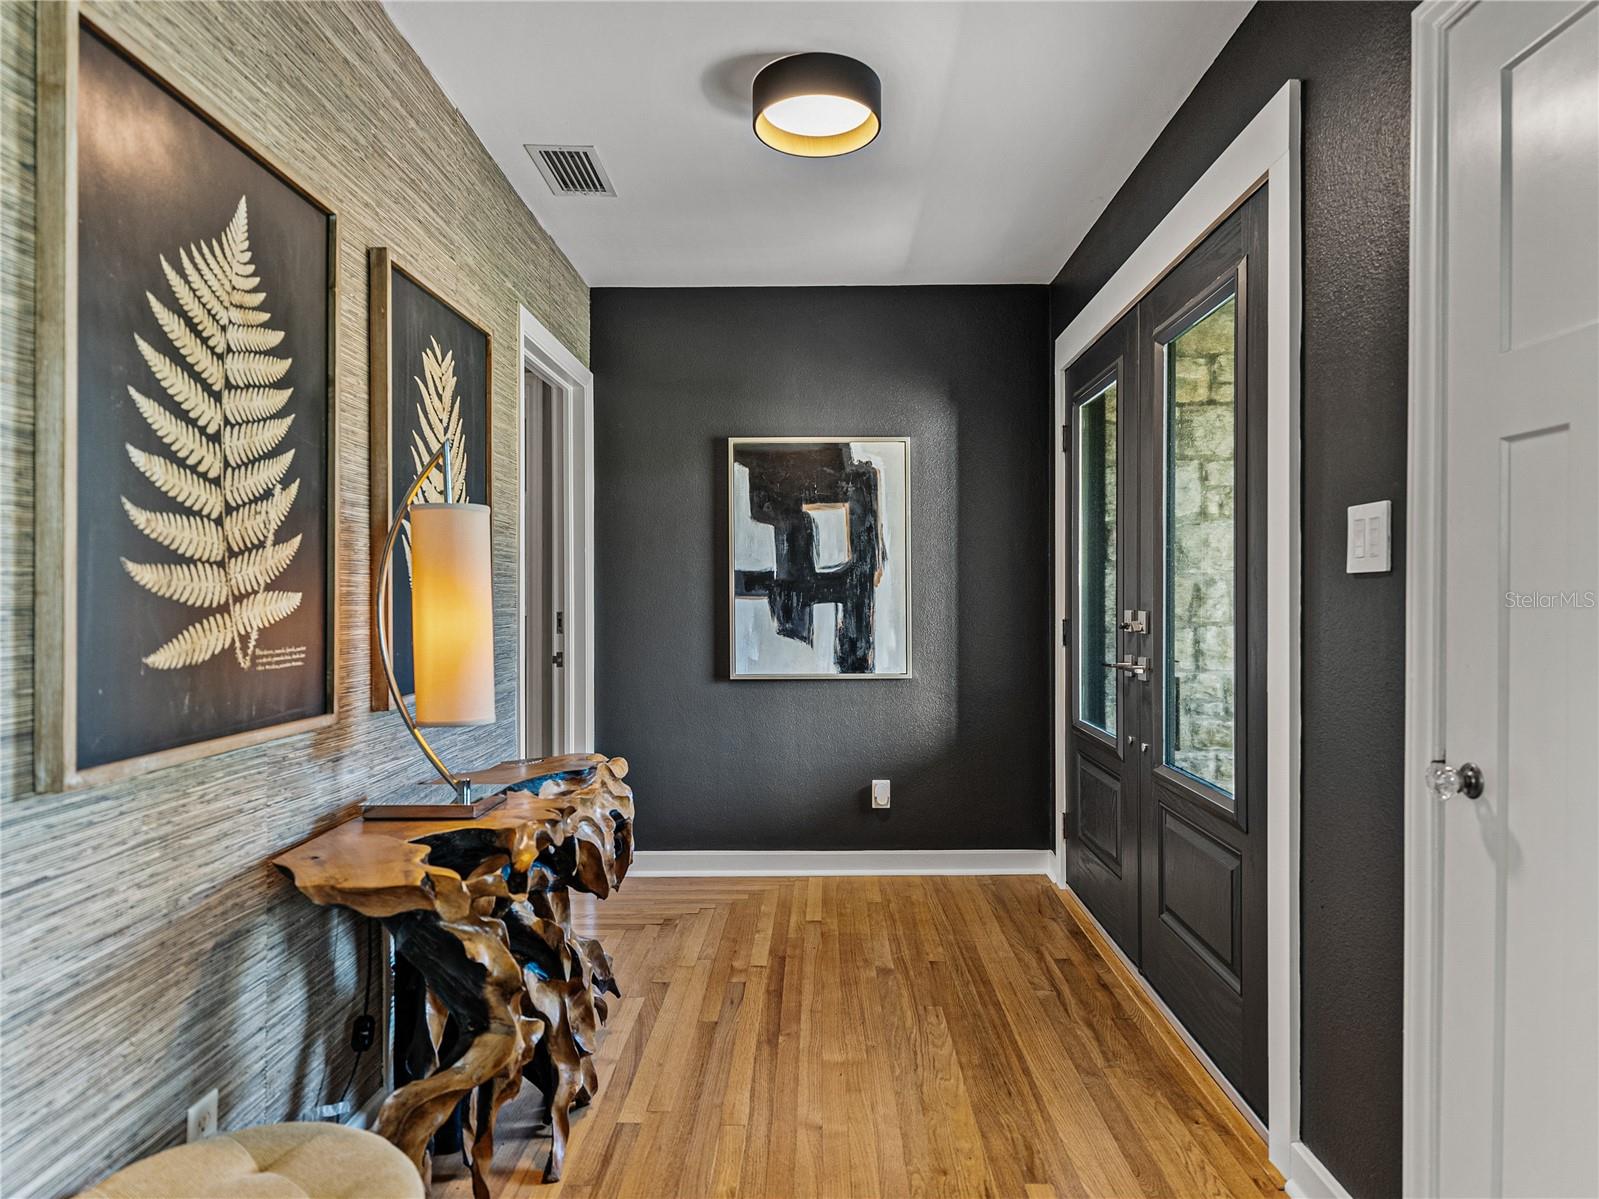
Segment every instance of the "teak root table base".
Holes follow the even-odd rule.
[[[632,858],[633,802],[625,760],[594,755],[569,756],[504,764],[474,777],[510,785],[505,803],[477,819],[457,822],[353,819],[273,859],[307,897],[319,904],[343,906],[383,922],[400,954],[425,981],[433,1067],[426,1076],[397,1089],[384,1101],[375,1130],[407,1153],[425,1181],[429,1179],[428,1142],[465,1096],[476,1094],[467,1117],[474,1196],[488,1199],[486,1176],[493,1153],[493,1128],[498,1109],[518,1092],[524,1077],[539,1087],[548,1106],[553,1139],[545,1181],[560,1179],[572,1107],[590,1101],[598,1086],[591,1058],[607,1013],[605,994],[618,995],[610,957],[598,941],[572,933],[569,891],[576,890],[603,898],[624,879]],[[515,784],[543,779],[536,794]]]

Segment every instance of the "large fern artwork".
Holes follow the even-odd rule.
[[[431,337],[422,355],[423,377],[412,377],[420,393],[416,405],[416,426],[413,430],[410,449],[414,478],[420,475],[424,466],[447,440],[450,448],[451,476],[451,495],[445,496],[442,468],[435,468],[424,481],[418,493],[418,501],[426,503],[466,503],[467,457],[453,353],[443,351],[436,338]],[[410,533],[408,522],[402,532],[402,542],[409,576],[411,566]]]
[[[295,416],[283,414],[294,389],[280,386],[293,360],[274,354],[285,334],[267,327],[266,294],[251,262],[246,198],[241,197],[231,221],[217,238],[178,250],[179,270],[163,254],[159,262],[177,308],[146,292],[149,308],[171,346],[169,355],[135,334],[137,348],[164,395],[164,402],[129,386],[131,400],[162,448],[125,447],[135,469],[171,503],[149,508],[120,497],[127,516],[140,533],[175,556],[176,561],[122,562],[127,572],[144,591],[196,610],[197,618],[180,633],[141,659],[152,669],[175,670],[196,666],[231,648],[241,669],[298,664],[299,651],[262,651],[266,660],[256,661],[259,634],[297,610],[302,593],[270,587],[296,556],[302,535],[282,535],[299,489],[299,478],[290,478],[295,449],[280,449]]]

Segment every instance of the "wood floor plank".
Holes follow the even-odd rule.
[[[712,1176],[711,1199],[734,1199],[738,1195],[747,1140],[747,1129],[742,1125],[723,1124],[720,1130],[713,1166]]]
[[[920,1012],[915,1063],[921,1102],[932,1126],[931,1146],[939,1183],[935,1193],[962,1197],[983,1195],[989,1169],[981,1132],[943,1008],[927,1004]]]
[[[949,923],[945,941],[951,946],[950,961],[962,980],[956,995],[967,1027],[984,1035],[981,1041],[967,1039],[974,1062],[980,1066],[986,1053],[998,1068],[974,1076],[1002,1089],[987,1105],[1003,1117],[986,1122],[985,1132],[992,1140],[1003,1134],[1010,1138],[1006,1151],[990,1153],[991,1157],[1014,1162],[1021,1178],[1005,1180],[1001,1193],[1019,1194],[1027,1181],[1043,1181],[1046,1174],[1065,1178],[1067,1194],[1122,1195],[1136,1187],[1113,1139],[1103,1132],[1103,1125],[1069,1059],[1057,1052],[1045,1052],[1037,1030],[1043,1019],[1016,1008],[1022,995],[1032,996],[1017,980],[1018,969],[996,937],[979,940],[993,926],[991,914],[983,907],[975,879],[947,880],[936,915]],[[1052,1130],[1067,1130],[1067,1135],[1049,1135]],[[1080,1152],[1079,1142],[1093,1146]]]
[[[773,1070],[772,1116],[766,1142],[765,1193],[776,1193],[779,1187],[799,1194],[795,1178],[797,1143],[799,1134],[801,1033],[804,1009],[802,945],[805,909],[805,883],[790,884],[787,917],[776,937],[773,948],[785,965],[775,1036],[767,1043]]]
[[[721,1110],[730,1069],[737,1011],[743,1000],[744,982],[727,982],[723,988],[723,1004],[718,1018],[712,1022],[702,1022],[696,1034],[696,1052],[690,1059],[689,1076],[697,1082],[683,1119],[676,1121],[683,1130],[678,1155],[679,1167],[671,1193],[683,1195],[708,1196],[715,1190],[715,1159],[721,1139]]]
[[[574,926],[612,946],[620,987],[595,1065],[602,1085],[594,1103],[575,1117],[564,1182],[540,1185],[548,1143],[538,1131],[538,1095],[530,1085],[503,1111],[491,1186],[497,1199],[930,1199],[935,1196],[1034,1199],[1272,1196],[1281,1192],[1260,1140],[1089,927],[1043,878],[875,878],[633,879],[603,903],[575,900]],[[469,1199],[471,1182],[456,1164],[441,1161],[435,1170],[434,1199]]]
[[[782,1027],[782,1006],[788,959],[781,953],[768,958],[758,972],[764,975],[765,987],[753,1060],[747,1106],[744,1160],[740,1171],[738,1192],[743,1195],[767,1194],[768,1149],[772,1140],[776,1098],[776,1067]],[[772,905],[773,919],[768,927],[762,915],[769,946],[772,929],[787,930],[793,885],[773,884],[776,899]],[[754,1069],[753,1061],[759,1061],[760,1069]]]

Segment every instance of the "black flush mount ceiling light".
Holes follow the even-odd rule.
[[[752,88],[754,134],[766,145],[785,154],[809,157],[831,157],[850,153],[872,143],[880,130],[881,82],[874,70],[856,59],[832,53],[812,52],[783,57],[769,64],[757,74]]]

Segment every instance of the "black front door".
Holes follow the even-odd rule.
[[[1266,1106],[1264,691],[1265,573],[1265,191],[1263,187],[1197,246],[1067,372],[1072,470],[1073,655],[1067,863],[1068,881],[1228,1079],[1259,1114]],[[1096,387],[1113,373],[1119,382],[1114,485],[1107,485],[1096,435]],[[1110,486],[1115,491],[1116,567],[1106,566],[1098,530]],[[1093,720],[1101,688],[1115,693],[1115,726]],[[1118,601],[1103,603],[1113,575]],[[1114,826],[1113,854],[1103,852]]]
[[[1069,526],[1070,608],[1066,629],[1074,664],[1067,710],[1068,778],[1067,876],[1072,887],[1122,949],[1136,961],[1139,941],[1139,713],[1135,710],[1143,699],[1135,674],[1124,667],[1129,652],[1138,647],[1135,614],[1123,611],[1138,590],[1139,519],[1136,331],[1136,313],[1129,313],[1072,364],[1067,373],[1069,408],[1066,447],[1071,459],[1071,517]]]

